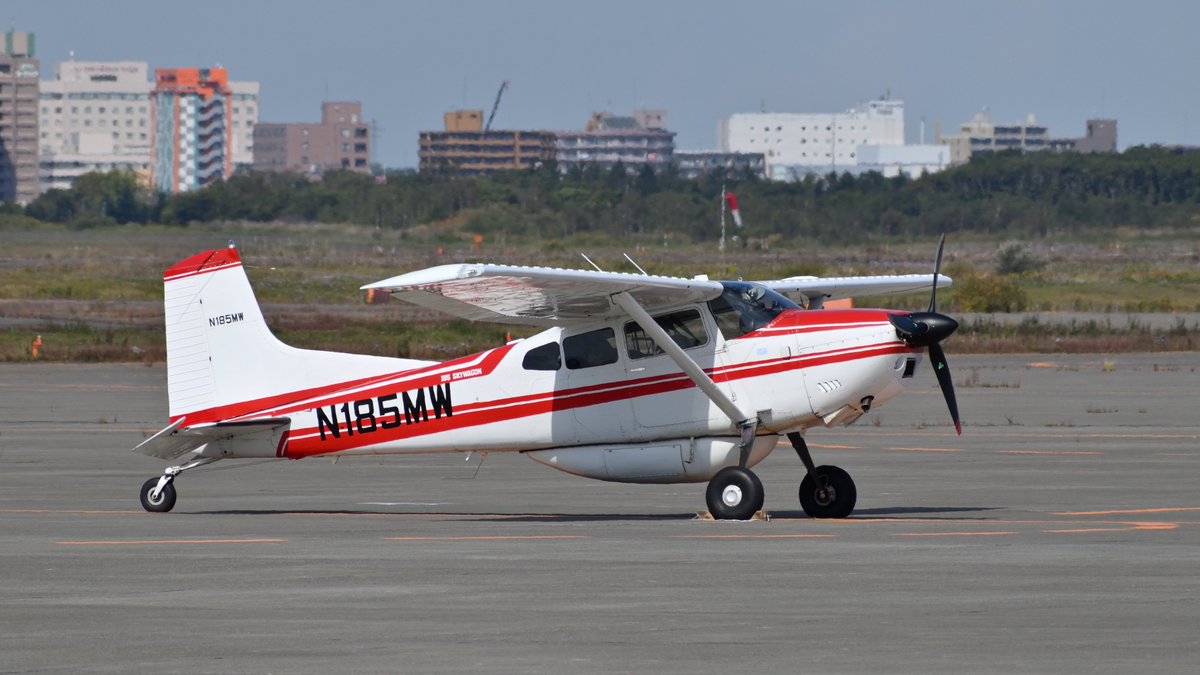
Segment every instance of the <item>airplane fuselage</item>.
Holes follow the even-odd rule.
[[[728,438],[737,435],[729,419],[663,354],[640,354],[629,322],[609,322],[568,330],[554,328],[508,345],[440,364],[376,376],[260,401],[242,403],[211,421],[242,422],[263,418],[291,418],[290,428],[274,449],[275,456],[295,459],[330,454],[356,455],[475,451],[534,451],[553,448],[650,445],[669,439]],[[813,426],[851,423],[867,409],[898,394],[921,354],[898,338],[885,310],[788,310],[764,327],[734,339],[725,339],[706,305],[680,308],[699,314],[701,335],[687,352],[734,401],[745,402],[760,419],[759,434],[774,434]],[[530,353],[576,349],[576,335],[608,338],[595,366],[586,354],[577,362],[538,363]],[[189,416],[189,425],[205,421],[202,414]],[[267,454],[270,448],[260,448],[253,455]]]

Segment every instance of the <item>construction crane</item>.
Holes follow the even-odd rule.
[[[490,129],[495,116],[503,94],[509,85],[509,80],[504,80],[497,93],[494,104],[492,108],[488,119],[484,128],[485,135]]]

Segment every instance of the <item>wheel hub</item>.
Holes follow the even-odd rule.
[[[836,489],[832,486],[825,486],[825,487],[817,489],[815,493],[815,501],[822,506],[827,506],[835,501],[837,497]]]
[[[727,485],[722,492],[722,500],[725,505],[729,507],[733,507],[739,505],[743,498],[742,490],[737,485]]]

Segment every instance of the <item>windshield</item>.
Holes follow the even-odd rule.
[[[801,309],[798,305],[785,297],[759,284],[747,282],[721,282],[724,289],[721,296],[709,302],[708,305],[724,338],[731,339],[744,335],[759,329],[771,322],[783,312],[790,309]]]

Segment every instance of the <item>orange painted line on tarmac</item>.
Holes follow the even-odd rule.
[[[1179,525],[1175,523],[1151,522],[1136,522],[1134,523],[1126,523],[1127,527],[1113,528],[1087,528],[1052,530],[1043,530],[1044,533],[1055,534],[1089,533],[1096,532],[1102,533],[1107,532],[1153,531],[1171,531],[1177,529]]]
[[[1137,509],[1079,512],[1068,512],[1054,513],[1051,515],[1071,517],[1116,515],[1139,514],[1175,513],[1186,512],[1195,512],[1200,511],[1200,507],[1166,507],[1162,508]]]
[[[558,515],[534,514],[475,514],[465,513],[461,514],[441,513],[356,513],[350,512],[320,513],[288,512],[280,515],[292,517],[307,517],[318,518],[322,517],[343,518],[390,518],[413,519],[465,519],[488,520],[529,519],[545,519],[550,520],[561,517]]]
[[[859,446],[826,444],[825,444],[808,443],[809,448],[840,450],[858,450],[862,448]],[[786,438],[781,437],[776,446],[781,446],[794,447]]]
[[[837,538],[837,535],[825,534],[775,534],[773,535],[680,535],[669,537],[675,539],[700,540],[720,540],[727,539],[731,540],[750,539],[820,539]]]
[[[1184,439],[1189,440],[1196,439],[1200,439],[1200,435],[1190,434],[1079,434],[1079,438],[1116,439],[1162,439],[1173,440]]]
[[[1018,534],[1018,532],[1004,531],[1002,532],[952,532],[930,533],[900,533],[894,534],[891,536],[904,537],[988,537],[1011,536]]]
[[[890,447],[888,448],[883,448],[887,451],[900,452],[944,453],[958,453],[966,451],[962,449],[932,448],[914,447]]]
[[[409,537],[386,537],[386,541],[416,542],[429,541],[510,541],[533,540],[537,541],[546,540],[571,540],[590,539],[590,536],[544,535],[532,535],[526,536],[514,535],[512,536],[459,536]]]
[[[1097,451],[1021,451],[1012,450],[1008,451],[994,451],[998,454],[1015,455],[1057,456],[1090,456],[1101,455],[1104,453]]]
[[[59,541],[55,544],[69,546],[134,546],[157,545],[215,545],[248,544],[287,543],[287,539],[210,539],[206,540],[145,540],[115,541]]]
[[[145,511],[111,511],[89,510],[62,510],[40,509],[0,509],[0,514],[24,514],[43,515],[47,514],[54,515],[140,515],[146,513]]]

